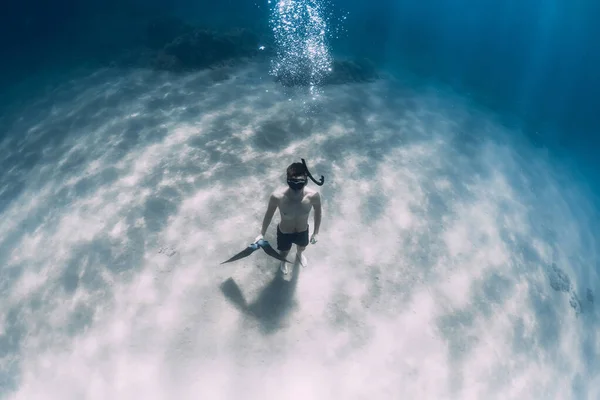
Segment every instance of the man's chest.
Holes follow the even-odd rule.
[[[288,216],[299,216],[307,214],[310,212],[312,206],[309,197],[305,195],[304,199],[292,200],[286,198],[282,199],[280,206],[280,210],[283,215]]]

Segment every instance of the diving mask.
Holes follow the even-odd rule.
[[[298,191],[302,189],[307,183],[307,178],[305,177],[300,178],[298,177],[291,177],[293,178],[288,178],[287,182],[289,187],[293,190]]]

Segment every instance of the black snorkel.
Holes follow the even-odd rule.
[[[313,182],[319,186],[322,186],[324,183],[324,177],[325,176],[321,175],[320,182],[318,182],[314,179],[312,175],[309,171],[305,161],[305,159],[301,159],[302,162],[304,166],[306,172],[308,176]]]

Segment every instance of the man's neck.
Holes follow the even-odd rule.
[[[303,197],[304,193],[304,188],[298,191],[292,190],[294,189],[289,188],[288,190],[288,194],[291,199],[299,199]]]

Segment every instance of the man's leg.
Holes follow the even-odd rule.
[[[285,234],[281,232],[278,224],[277,229],[277,248],[282,256],[286,259],[291,248],[292,244],[291,238],[289,234]],[[285,274],[289,273],[290,268],[287,262],[281,261],[280,266],[281,271]]]
[[[307,262],[306,257],[302,254],[303,252],[306,248],[306,246],[301,246],[297,245],[296,258],[297,262],[298,262],[304,267],[308,266],[307,265]]]
[[[309,241],[309,229],[307,226],[307,230],[299,234],[298,241],[296,241],[296,259],[303,267],[307,267],[307,262],[306,257],[302,254],[308,245]]]
[[[286,261],[281,261],[280,263],[280,267],[281,271],[285,274],[287,274],[290,272],[290,268],[289,263],[285,262]],[[281,255],[286,258],[289,253],[289,250],[285,250],[287,251],[280,251],[280,255]]]

